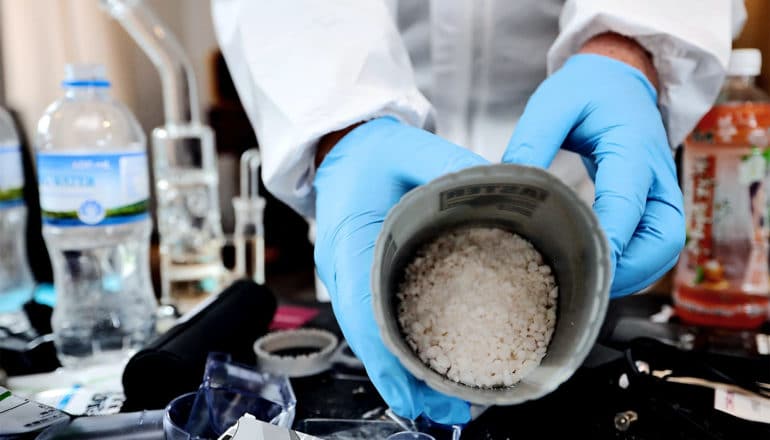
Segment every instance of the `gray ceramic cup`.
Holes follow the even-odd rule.
[[[510,405],[541,397],[551,392],[573,375],[588,354],[597,337],[607,309],[611,282],[611,267],[608,245],[594,212],[572,190],[543,169],[506,164],[498,164],[471,168],[443,176],[411,191],[388,213],[377,241],[371,278],[374,314],[386,347],[396,356],[407,370],[437,391],[481,405]],[[420,360],[406,342],[397,319],[398,291],[405,267],[412,259],[418,247],[447,230],[470,225],[497,226],[515,233],[531,241],[554,271],[559,290],[556,327],[546,355],[539,366],[513,387],[479,388],[457,383],[432,370]]]

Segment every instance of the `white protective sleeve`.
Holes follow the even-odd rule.
[[[391,115],[411,125],[422,127],[432,124],[432,111],[429,103],[416,87],[409,58],[389,10],[384,1],[338,0],[332,2],[309,0],[212,0],[212,13],[218,40],[239,95],[258,138],[263,158],[262,176],[268,190],[307,218],[314,216],[314,158],[317,142],[323,135],[381,115]]]
[[[560,16],[560,34],[548,52],[548,72],[554,72],[591,37],[604,32],[611,31],[633,38],[652,54],[661,85],[659,103],[671,146],[675,148],[683,141],[687,134],[712,105],[723,82],[730,55],[732,41],[744,24],[747,15],[742,0],[567,0]]]

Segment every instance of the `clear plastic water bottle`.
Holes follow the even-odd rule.
[[[149,182],[145,135],[132,113],[122,104],[111,97],[104,67],[100,65],[67,65],[64,85],[65,95],[47,108],[37,127],[37,163],[43,233],[53,265],[57,301],[52,319],[55,341],[60,360],[65,366],[122,361],[149,339],[154,331],[156,304],[152,287],[148,260],[151,223],[149,212]]]
[[[30,297],[34,284],[27,261],[25,233],[27,211],[23,197],[24,178],[20,143],[13,121],[8,113],[0,106],[0,296],[4,298],[3,304],[11,303],[20,305]]]

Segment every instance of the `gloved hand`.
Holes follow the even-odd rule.
[[[412,419],[422,414],[437,422],[447,424],[465,423],[470,419],[469,406],[466,402],[440,394],[412,376],[384,346],[375,321],[371,301],[370,278],[375,243],[386,214],[409,190],[444,174],[468,167],[487,163],[483,158],[423,130],[404,125],[391,118],[380,118],[368,122],[347,133],[327,155],[318,169],[315,179],[317,236],[315,246],[315,259],[319,274],[330,294],[335,315],[349,344],[364,365],[370,378],[384,399],[398,415]]]
[[[618,296],[635,292],[654,282],[674,265],[684,244],[685,232],[682,195],[678,185],[675,167],[657,103],[657,95],[653,86],[640,71],[620,61],[599,55],[579,54],[568,59],[564,66],[543,82],[530,99],[509,143],[503,158],[504,162],[548,167],[560,148],[579,153],[595,183],[596,192],[594,209],[610,244],[614,277],[611,296]]]

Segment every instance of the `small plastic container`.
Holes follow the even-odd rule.
[[[470,168],[441,177],[409,192],[387,215],[376,244],[372,276],[372,301],[376,318],[384,343],[409,372],[435,390],[477,404],[510,405],[541,397],[551,392],[570,377],[582,363],[596,340],[608,306],[612,273],[607,241],[593,212],[569,187],[543,169],[506,164]],[[556,327],[546,355],[539,366],[517,384],[510,387],[476,388],[452,381],[424,364],[406,342],[398,321],[398,287],[406,267],[419,247],[445,231],[469,225],[496,226],[520,235],[533,243],[554,272],[559,290]]]

